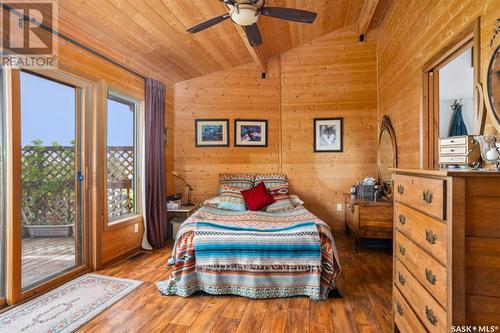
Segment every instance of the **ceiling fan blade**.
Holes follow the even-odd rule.
[[[274,7],[265,7],[261,9],[260,14],[263,15],[285,20],[297,22],[310,24],[314,22],[317,15],[317,13],[308,11],[290,8]]]
[[[255,47],[262,44],[262,38],[259,27],[254,22],[254,24],[247,26],[243,26],[250,44],[253,47]]]
[[[222,22],[229,18],[230,16],[229,14],[225,14],[220,16],[219,16],[200,23],[188,29],[187,30],[187,31],[192,33],[196,33],[203,30]]]

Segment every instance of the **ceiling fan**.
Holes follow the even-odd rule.
[[[213,18],[198,24],[188,29],[187,32],[196,33],[231,18],[234,23],[243,26],[250,44],[254,48],[262,43],[262,37],[259,28],[256,23],[261,15],[272,17],[295,22],[312,24],[318,13],[298,9],[278,7],[265,7],[265,0],[219,0],[225,3],[229,9],[229,13],[219,16]]]

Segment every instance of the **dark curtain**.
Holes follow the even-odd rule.
[[[164,130],[165,92],[165,85],[161,82],[147,77],[145,80],[145,192],[145,197],[146,205],[145,209],[147,236],[148,241],[155,250],[161,248],[165,245],[166,237],[166,205],[165,201],[166,195],[165,175]]]
[[[452,122],[450,131],[449,135],[450,137],[454,136],[458,136],[467,135],[468,133],[463,117],[462,112],[462,108],[460,107],[455,110],[453,115],[452,118]]]

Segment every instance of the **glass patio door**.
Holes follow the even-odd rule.
[[[11,74],[12,124],[12,158],[14,162],[11,176],[14,182],[12,198],[12,230],[9,236],[14,239],[9,249],[13,259],[8,268],[10,294],[7,298],[8,303],[13,304],[65,281],[87,269],[88,251],[87,195],[88,189],[86,175],[88,169],[86,149],[87,109],[88,84],[63,73],[47,70],[34,72],[13,70]]]
[[[75,267],[81,264],[82,209],[81,205],[83,176],[81,162],[80,113],[78,88],[46,77],[23,71],[20,76],[21,143],[22,219],[22,289],[25,290]]]

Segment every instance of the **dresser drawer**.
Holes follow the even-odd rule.
[[[447,260],[447,224],[434,219],[411,208],[402,204],[396,202],[395,207],[395,227],[413,241],[419,245],[434,257],[440,262],[445,265]]]
[[[441,146],[458,145],[466,145],[467,143],[467,137],[465,136],[461,136],[463,137],[456,137],[452,138],[440,139],[440,144]]]
[[[396,248],[395,255],[416,278],[438,301],[446,309],[446,285],[447,281],[446,276],[446,268],[437,261],[431,257],[417,245],[399,232],[396,232],[396,240],[395,244]]]
[[[442,147],[440,148],[440,152],[442,155],[446,154],[448,155],[465,154],[467,153],[467,149],[466,146],[453,146],[449,147],[449,146],[447,147]]]
[[[394,177],[395,183],[395,192],[394,196],[396,201],[402,202],[410,206],[425,212],[440,219],[445,219],[445,181],[441,179],[437,179],[421,177],[417,177],[404,175],[398,175]]]
[[[465,163],[466,161],[466,157],[465,155],[463,156],[441,156],[439,159],[439,163]]]
[[[433,333],[442,333],[446,332],[446,312],[434,299],[403,265],[399,260],[396,260],[395,277],[396,285],[411,307],[428,330]]]
[[[415,313],[413,311],[399,291],[395,286],[393,289],[393,305],[394,321],[398,328],[401,333],[423,333],[427,332]]]

